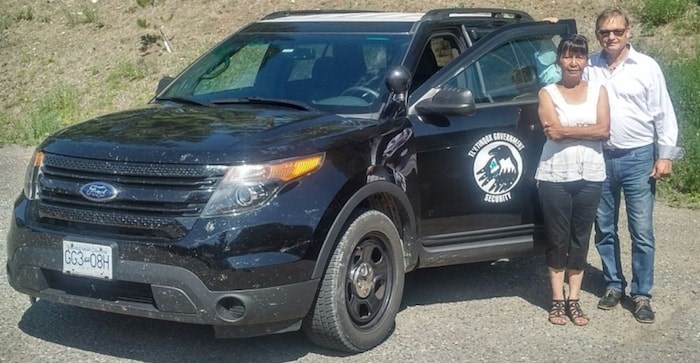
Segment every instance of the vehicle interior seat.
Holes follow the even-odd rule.
[[[313,66],[311,74],[312,86],[312,100],[316,100],[338,96],[346,89],[355,85],[366,72],[366,68],[362,54],[359,49],[346,49],[353,47],[346,46],[344,47],[334,47],[334,55],[320,57],[316,61]]]

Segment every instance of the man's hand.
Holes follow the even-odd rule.
[[[655,180],[659,180],[672,174],[672,161],[668,159],[658,159],[655,163],[652,172],[651,177],[655,179]]]

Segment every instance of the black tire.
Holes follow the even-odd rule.
[[[379,211],[371,210],[362,213],[346,227],[332,255],[319,289],[314,305],[304,321],[303,330],[312,342],[325,347],[346,352],[355,353],[366,351],[382,343],[393,331],[396,317],[402,299],[404,284],[404,264],[400,237],[395,226],[387,216]]]

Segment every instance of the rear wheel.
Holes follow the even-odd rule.
[[[348,352],[361,352],[370,349],[384,341],[393,331],[396,315],[400,306],[404,284],[404,272],[400,237],[392,221],[383,213],[373,210],[362,213],[347,226],[334,251],[322,281],[315,304],[304,321],[304,331],[314,343],[327,347]]]

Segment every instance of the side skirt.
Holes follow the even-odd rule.
[[[433,267],[496,260],[502,258],[507,258],[532,254],[540,249],[543,234],[540,227],[531,224],[518,226],[485,230],[427,236],[422,239],[418,268]]]

